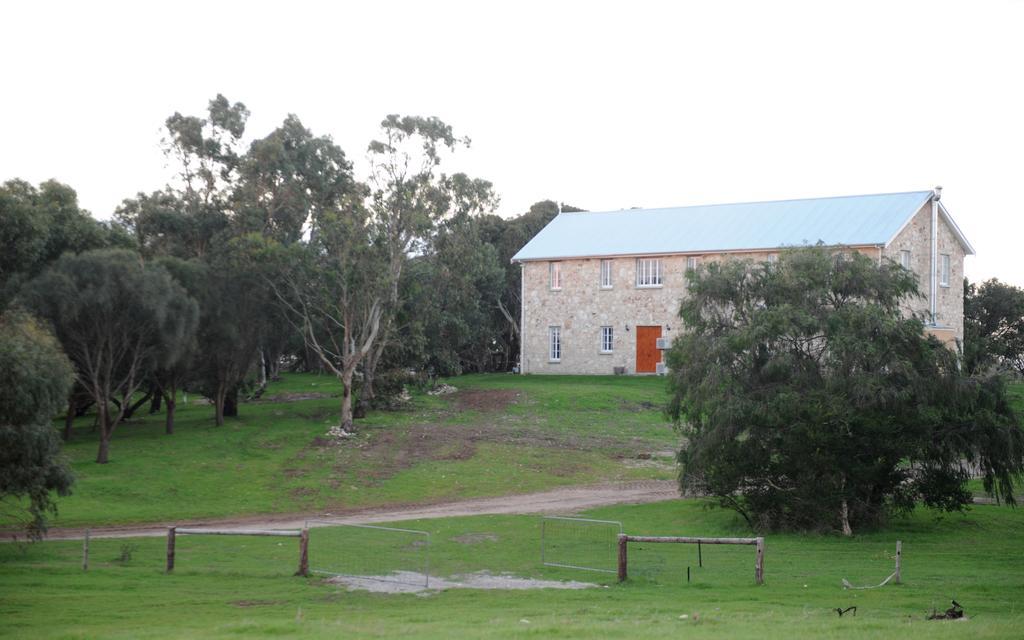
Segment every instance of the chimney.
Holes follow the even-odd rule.
[[[935,186],[933,192],[934,193],[933,198],[935,201],[939,201],[941,199],[942,191],[942,186]]]

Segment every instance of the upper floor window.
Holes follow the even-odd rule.
[[[686,259],[686,271],[695,271],[697,267],[698,260],[696,256],[688,256]]]
[[[777,253],[769,253],[767,256],[767,262],[772,265],[776,264],[777,263],[779,258],[779,254]]]
[[[561,289],[561,262],[549,262],[550,288],[556,290]]]
[[[561,353],[560,326],[551,326],[549,329],[549,361],[556,362],[560,361]]]
[[[600,351],[603,353],[611,353],[613,350],[613,327],[609,326],[603,326],[601,329],[601,346]]]
[[[911,267],[911,254],[910,250],[900,250],[900,265],[904,268],[909,270]]]
[[[940,261],[940,285],[946,287],[950,285],[951,258],[949,254],[942,254]]]
[[[600,263],[600,288],[612,288],[612,260],[608,259],[603,259]]]
[[[637,277],[636,282],[638,287],[660,287],[662,284],[662,278],[661,259],[653,258],[639,258],[637,261]]]

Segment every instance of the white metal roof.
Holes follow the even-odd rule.
[[[635,209],[601,212],[566,212],[558,215],[513,257],[512,261],[523,261],[583,257],[718,252],[769,249],[816,244],[858,246],[888,244],[934,193],[929,190],[900,193],[649,209]],[[974,253],[972,248],[943,207],[941,211],[969,255]]]

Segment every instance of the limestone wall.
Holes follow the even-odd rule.
[[[521,364],[523,373],[612,374],[615,367],[623,367],[628,374],[636,374],[636,326],[662,326],[662,336],[671,340],[682,329],[677,308],[686,291],[685,274],[687,255],[662,256],[662,286],[650,288],[636,286],[636,257],[612,258],[613,279],[611,288],[601,288],[601,259],[561,260],[561,289],[550,288],[550,263],[546,261],[527,262],[524,266],[524,352]],[[930,223],[931,203],[920,209],[887,249],[865,248],[857,250],[876,259],[883,257],[899,261],[901,249],[911,250],[911,269],[919,274],[922,297],[907,304],[906,313],[927,314],[929,307]],[[964,252],[952,231],[940,216],[938,255],[950,254],[950,285],[938,287],[938,327],[932,331],[949,343],[963,337],[963,274]],[[697,256],[698,261],[733,259],[766,260],[769,252],[727,253]],[[549,359],[549,329],[558,325],[561,335],[561,359],[556,363]],[[601,351],[602,328],[606,325],[613,329],[613,350],[607,354]]]
[[[950,257],[950,277],[948,286],[938,285],[937,290],[936,335],[946,341],[950,333],[957,340],[963,339],[963,284],[965,251],[940,213],[937,238],[939,262],[935,269],[941,269],[941,256],[947,253]],[[901,250],[911,250],[911,270],[918,274],[919,286],[922,296],[906,305],[905,311],[919,314],[927,320],[930,310],[929,294],[930,288],[930,263],[931,205],[929,201],[914,216],[911,221],[883,251],[883,256],[899,262]]]
[[[522,365],[524,373],[612,374],[615,367],[624,367],[627,374],[636,373],[636,326],[662,326],[662,336],[671,340],[680,330],[681,322],[678,317],[679,303],[685,293],[686,255],[662,257],[662,286],[650,288],[636,286],[636,258],[612,258],[613,279],[611,288],[600,287],[601,259],[565,260],[561,262],[561,290],[551,290],[549,282],[549,261],[525,262],[524,271],[525,293],[524,352]],[[550,326],[560,326],[562,353],[560,362],[549,361],[549,330]],[[730,256],[756,260],[767,260],[767,253],[709,254],[698,257],[700,261],[725,259]],[[613,328],[613,352],[601,353],[601,329],[605,325]]]

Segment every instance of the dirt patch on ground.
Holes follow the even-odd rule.
[[[265,514],[231,518],[223,518],[202,520],[194,519],[149,524],[121,525],[91,528],[91,538],[160,537],[166,536],[168,526],[193,527],[285,529],[303,528],[311,518],[320,521],[314,526],[328,526],[332,524],[368,524],[423,519],[483,515],[522,514],[571,514],[601,506],[620,504],[640,504],[679,498],[679,488],[677,481],[644,480],[566,487],[535,493],[471,499],[445,503],[398,505],[386,505],[374,508],[341,509],[328,513]],[[50,528],[47,539],[56,540],[82,539],[84,529],[62,528]]]
[[[490,533],[469,533],[451,538],[451,540],[464,545],[473,545],[485,542],[496,542],[500,539],[496,534]]]
[[[495,421],[481,421],[475,424],[420,424],[402,428],[387,428],[372,432],[368,439],[338,449],[339,457],[334,464],[342,472],[351,466],[353,455],[366,463],[365,477],[374,482],[380,482],[416,464],[431,461],[459,461],[471,459],[475,455],[480,444],[488,443],[574,451],[604,451],[616,456],[634,455],[635,447],[633,443],[614,438],[563,433],[554,433],[541,427],[526,427],[499,419]],[[567,477],[579,471],[580,464],[566,464],[548,472],[560,477]],[[316,437],[310,447],[322,447],[332,444]]]
[[[270,606],[284,604],[286,601],[278,600],[241,600],[230,603],[235,606],[244,608],[262,606]]]
[[[443,460],[450,461],[469,460],[476,452],[476,443],[480,440],[472,434],[448,427],[437,427],[420,425],[405,429],[388,429],[377,432],[368,443],[356,445],[356,454],[365,461],[374,463],[364,472],[369,480],[378,482],[388,478],[405,469],[422,462]],[[343,462],[340,467],[346,466]]]
[[[432,591],[439,591],[456,588],[497,590],[554,589],[582,589],[599,587],[597,584],[573,581],[558,581],[523,578],[508,573],[494,574],[484,571],[441,578],[408,571],[398,571],[390,574],[378,576],[338,576],[330,578],[327,582],[345,586],[349,590],[362,590],[381,593],[411,593],[422,594]]]
[[[316,392],[304,392],[302,393],[286,393],[263,397],[255,402],[260,403],[286,403],[334,397],[330,393]]]
[[[638,413],[656,411],[661,411],[664,407],[661,405],[647,401],[643,401],[641,402],[621,402],[620,405],[621,410],[632,413]]]
[[[464,410],[473,410],[490,412],[503,410],[519,398],[520,392],[513,390],[484,390],[468,389],[457,392],[453,397],[458,408]]]

